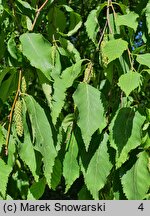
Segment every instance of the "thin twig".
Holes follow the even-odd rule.
[[[109,11],[110,13],[109,8],[110,10],[110,4],[111,0],[108,0],[107,7],[107,20],[109,29],[111,34],[113,34],[112,28],[111,27],[110,20],[109,17],[110,19],[109,15],[110,17]]]
[[[112,9],[115,19],[117,15],[116,14],[112,1],[110,1],[110,5]]]
[[[103,31],[100,37],[97,48],[97,52],[99,49],[99,47],[103,38],[106,28],[108,24],[108,20],[106,20],[105,25],[103,29]]]
[[[43,5],[39,8],[37,9],[39,10],[37,10],[35,18],[32,25],[31,31],[33,31],[35,25],[37,21],[39,15],[41,11],[47,3],[49,1],[47,0],[42,4]]]
[[[23,71],[19,70],[19,74],[18,85],[16,94],[14,99],[13,104],[11,108],[11,110],[9,116],[9,122],[7,134],[6,138],[5,153],[7,156],[8,154],[8,149],[10,134],[11,130],[11,126],[13,117],[13,113],[15,106],[16,103],[19,95],[20,93],[21,84],[22,72]]]

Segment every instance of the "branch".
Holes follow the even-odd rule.
[[[111,26],[109,16],[109,12],[111,11],[109,11],[111,3],[111,0],[108,0],[107,7],[107,20],[109,29],[111,34],[113,33]]]
[[[104,27],[101,35],[98,43],[97,50],[98,51],[101,43],[104,35],[105,33],[106,28],[108,24],[108,20],[106,20],[105,25]]]
[[[106,14],[107,18],[107,21],[106,19],[105,25],[103,29],[103,31],[99,40],[97,50],[98,50],[104,35],[105,31],[107,27],[107,25],[108,25],[111,35],[113,32],[110,24],[109,13],[110,6],[111,6],[114,13],[115,13],[112,3],[112,1],[110,0],[108,0],[107,7],[107,13],[106,11],[107,15]]]
[[[13,117],[13,113],[15,106],[17,100],[19,95],[20,95],[21,80],[22,76],[22,72],[20,69],[19,74],[18,85],[16,94],[14,100],[13,104],[11,108],[11,110],[9,116],[9,122],[7,134],[6,138],[5,153],[7,156],[8,154],[8,149],[10,134],[11,130],[11,126]]]
[[[35,18],[32,25],[31,31],[33,31],[35,25],[39,15],[41,11],[48,2],[48,0],[46,0],[38,10],[37,10]]]
[[[110,1],[110,5],[112,9],[114,16],[114,18],[116,18],[116,14],[112,1]]]

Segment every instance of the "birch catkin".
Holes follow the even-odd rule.
[[[22,114],[22,104],[21,100],[18,100],[15,105],[14,114],[14,118],[16,130],[18,136],[21,137],[23,136],[23,129]]]
[[[27,87],[26,80],[24,76],[22,78],[21,87],[21,91],[22,93],[26,93]]]
[[[101,44],[101,49],[100,50],[102,59],[102,63],[104,67],[107,67],[108,63],[108,60],[107,55],[106,57],[103,51],[104,46],[105,48],[106,42],[104,39]]]

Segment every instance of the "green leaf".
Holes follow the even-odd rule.
[[[50,79],[50,75],[52,70],[52,65],[50,61],[51,49],[51,45],[41,34],[31,33],[25,33],[20,36],[20,40],[22,45],[22,51],[23,53],[27,58],[30,61],[31,65],[41,70],[48,79]]]
[[[21,3],[19,4],[23,6],[21,7],[23,7],[27,10],[30,9],[28,10],[32,10],[32,8],[29,3],[21,0],[17,0],[17,3]]]
[[[55,163],[53,169],[52,177],[51,182],[52,189],[55,190],[59,183],[60,183],[62,175],[62,166],[61,161],[57,158],[56,157]]]
[[[32,31],[32,21],[27,15],[25,18],[26,22],[26,26],[28,30],[28,31]]]
[[[93,87],[85,83],[80,83],[78,86],[78,87],[73,96],[74,101],[79,111],[79,118],[77,123],[79,126],[81,130],[82,135],[85,145],[87,151],[89,146],[91,138],[91,137],[95,131],[99,128],[101,132],[106,125],[106,120],[104,116],[104,108],[101,99],[100,91]]]
[[[0,124],[0,153],[2,149],[2,147],[5,143],[5,141],[2,127]]]
[[[74,10],[70,7],[66,5],[62,5],[62,6],[69,14],[70,19],[69,22],[70,20],[69,25],[69,29],[68,33],[59,32],[61,35],[70,37],[71,36],[77,32],[81,26],[82,25],[82,21],[81,17],[78,13],[74,12]]]
[[[51,74],[51,77],[54,79],[58,77],[62,71],[61,72],[62,68],[60,58],[60,56],[59,51],[58,51],[56,46],[53,45],[51,48],[51,57],[50,55],[51,61],[53,66]]]
[[[53,88],[54,90],[52,106],[52,110],[51,114],[54,125],[55,123],[56,125],[57,119],[64,105],[64,101],[66,97],[66,90],[70,87],[71,87],[74,81],[79,75],[81,71],[81,64],[83,61],[84,60],[80,61],[79,61],[75,64],[74,64],[66,69],[62,72],[61,76],[57,77],[54,82]]]
[[[66,27],[66,23],[67,23],[65,14],[63,10],[62,10],[58,7],[54,5],[52,6],[51,6],[49,11],[48,14],[48,33],[51,40],[53,40],[53,34],[56,40],[58,36],[61,36],[57,34],[59,33],[57,32],[64,32],[64,31]]]
[[[120,55],[117,67],[119,76],[123,74],[128,73],[130,71],[131,63],[130,64],[128,53],[127,52],[125,53],[121,56]],[[112,63],[114,66],[113,62]]]
[[[38,71],[39,84],[40,83],[42,87],[42,89],[46,98],[48,104],[51,109],[52,106],[52,85],[48,79],[43,75],[44,74],[40,72],[42,71]]]
[[[118,85],[121,89],[121,90],[125,92],[126,96],[128,97],[131,92],[135,89],[140,86],[141,82],[141,75],[137,72],[129,71],[129,72],[120,76],[119,80]]]
[[[143,69],[142,72],[148,72],[146,73],[150,74],[150,69]]]
[[[133,29],[135,30],[133,31],[136,31],[138,24],[137,18],[140,16],[134,12],[130,12],[130,13],[123,15],[117,15],[117,17],[116,22],[118,26],[124,25],[129,27]]]
[[[143,151],[143,152],[138,155],[138,158],[136,162],[129,171],[128,169],[126,173],[126,175],[125,173],[121,179],[121,181],[123,186],[123,190],[126,196],[129,200],[140,200],[144,199],[150,187],[150,173],[147,167],[149,157],[148,153]]]
[[[143,54],[137,55],[137,56],[136,60],[142,65],[144,65],[150,68],[150,55],[148,52],[147,54]]]
[[[21,199],[26,200],[27,196],[27,194],[29,187],[29,176],[27,172],[26,173],[23,169],[19,169],[14,172],[13,171],[13,176],[12,174],[8,185],[8,192],[10,189],[10,193],[14,196],[12,197],[16,199],[18,198],[18,195]]]
[[[35,148],[41,153],[43,157],[44,169],[44,174],[46,178],[48,185],[51,186],[51,175],[53,168],[55,160],[55,158],[57,154],[54,146],[51,129],[50,124],[44,111],[42,107],[35,101],[33,97],[28,95],[28,96],[25,97],[26,106],[29,113],[30,118],[32,126],[33,136],[35,140]]]
[[[20,142],[19,148],[18,152],[21,159],[29,168],[31,170],[32,174],[35,179],[35,181],[38,181],[38,175],[36,173],[37,166],[36,165],[36,159],[34,147],[31,141],[30,133],[29,130],[26,120],[26,105],[23,99],[24,104],[23,102],[22,113],[23,113],[22,117],[23,115],[23,122],[24,134],[24,138],[23,142]]]
[[[137,110],[136,113],[133,109],[129,108],[123,108],[119,110],[114,118],[111,123],[110,126],[109,131],[110,129],[110,135],[109,140],[110,138],[110,144],[116,151],[116,167],[118,168],[128,159],[129,155],[128,155],[130,151],[134,149],[140,145],[142,141],[141,134],[141,129],[143,124],[145,120],[145,117],[141,115]]]
[[[9,40],[8,39],[7,48],[10,54],[13,58],[17,60],[18,58],[18,54],[17,56],[18,51],[16,45],[16,43],[14,39],[14,35],[12,34]]]
[[[73,44],[68,40],[64,39],[66,38],[61,38],[60,41],[61,46],[63,47],[67,54],[69,58],[70,58],[75,62],[81,61],[79,60],[81,59],[80,54]]]
[[[7,194],[6,199],[7,200],[13,200],[13,198],[11,196]]]
[[[30,188],[28,193],[27,200],[38,200],[43,194],[45,190],[46,185],[46,181],[45,178],[41,178],[38,182],[34,182]]]
[[[5,74],[11,73],[15,73],[15,70],[13,69],[10,68],[12,67],[6,67],[2,70],[0,70],[0,87],[2,82],[3,81],[5,76],[7,75]]]
[[[108,135],[105,134],[104,137],[103,141],[100,144],[98,148],[89,163],[87,171],[85,175],[85,182],[87,187],[91,193],[94,199],[98,200],[99,198],[99,190],[101,190],[104,186],[107,180],[108,175],[110,174],[110,170],[112,169],[112,165],[109,159],[108,149],[107,145],[108,139]]]
[[[89,38],[92,40],[95,45],[99,44],[98,43],[97,39],[97,35],[99,31],[100,27],[98,19],[99,15],[101,11],[106,5],[106,3],[104,3],[102,4],[95,9],[90,12],[85,23],[86,30]]]
[[[150,34],[150,3],[149,1],[145,9],[146,21],[147,26],[148,30],[148,34]]]
[[[16,7],[18,10],[21,15],[22,13],[22,18],[25,14],[28,19],[29,17],[31,21],[33,17],[35,12],[33,11],[36,10],[32,8],[28,2],[20,0],[18,0],[14,3],[16,3]]]
[[[66,184],[66,188],[65,192],[67,192],[73,183],[79,176],[79,166],[77,161],[78,151],[78,147],[76,139],[73,133],[72,132],[71,137],[69,141],[69,148],[65,155],[65,157],[63,163],[63,175],[65,179]]]
[[[100,7],[99,7],[96,9],[91,11],[87,18],[87,21],[85,23],[86,29],[88,36],[93,42],[96,46],[97,44],[98,43],[96,39],[97,37],[97,35],[99,31],[100,25],[99,27],[98,16],[100,11]]]
[[[1,158],[0,161],[0,192],[4,199],[5,199],[7,187],[8,179],[10,174],[12,170],[12,167],[11,167],[6,164],[5,163]]]
[[[73,121],[75,120],[75,116],[74,113],[71,113],[66,116],[65,117],[62,122],[62,127],[65,132],[67,132],[69,127],[71,128],[71,132],[72,130]]]
[[[7,101],[9,96],[13,93],[13,90],[14,92],[17,88],[18,77],[16,71],[12,71],[14,70],[10,71],[10,76],[8,76],[8,78],[3,80],[2,84],[0,86],[0,98],[2,99],[3,103]]]
[[[79,191],[78,196],[78,200],[92,200],[92,197],[89,191],[86,186],[87,185],[83,185],[82,189]]]
[[[8,158],[7,165],[10,165],[8,166],[13,167],[15,163],[16,159],[15,155],[16,157],[16,142],[11,134],[9,141],[8,150]]]
[[[112,40],[111,40],[107,42],[106,43],[104,46],[102,52],[103,50],[103,54],[107,59],[108,57],[108,63],[109,63],[114,60],[118,58],[122,55],[125,50],[127,50],[128,46],[128,43],[125,41],[121,39],[114,39]]]
[[[16,141],[13,135],[10,134],[9,141],[8,149],[7,164],[8,166],[13,167],[15,163],[16,159]],[[0,125],[0,153],[2,149],[2,146],[6,144],[6,138],[8,131],[5,129],[6,128]],[[13,129],[12,130],[13,132]]]
[[[6,48],[5,39],[5,34],[6,33],[2,32],[0,34],[0,42],[1,46],[0,53],[0,59],[1,61],[5,53]]]

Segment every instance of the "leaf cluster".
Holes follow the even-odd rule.
[[[137,1],[120,0],[112,1],[77,0],[69,1],[65,0],[57,1],[53,0],[47,1],[26,1],[22,0],[8,1],[0,0],[0,130],[0,199],[52,199],[56,198],[81,199],[112,199],[116,200],[127,199],[150,199],[150,95],[149,91],[150,85],[150,42],[149,38],[150,28],[150,1],[140,1],[137,8]]]

